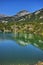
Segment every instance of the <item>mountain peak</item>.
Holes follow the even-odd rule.
[[[4,17],[8,17],[6,15],[2,14],[0,14],[0,18]]]
[[[28,12],[27,10],[26,10],[22,10],[19,12],[17,13]]]
[[[30,13],[26,10],[23,10],[19,12],[16,14],[19,18],[20,17],[28,14]]]

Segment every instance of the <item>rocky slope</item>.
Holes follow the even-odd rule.
[[[43,8],[41,9],[36,11],[32,13],[27,12],[29,11],[23,10],[19,12],[15,15],[11,16],[8,16],[0,15],[0,21],[6,20],[5,21],[7,20],[9,22],[10,21],[14,22],[12,21],[32,21],[30,22],[35,21],[40,21],[41,20],[42,22],[43,18]]]

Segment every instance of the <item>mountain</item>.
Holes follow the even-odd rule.
[[[6,15],[2,14],[0,14],[0,18],[4,17],[8,17]]]
[[[11,22],[15,21],[17,22],[18,21],[28,21],[28,22],[32,21],[36,21],[43,20],[43,8],[41,9],[36,11],[32,13],[29,12],[25,10],[23,10],[19,12],[15,15],[11,16],[0,15],[0,21],[6,20],[5,21],[7,20],[8,22],[13,21]]]
[[[3,31],[6,31],[7,32],[7,31],[10,31],[15,33],[15,31],[21,33],[23,32],[23,33],[34,33],[34,34],[42,35],[43,36],[43,8],[32,13],[29,12],[25,10],[23,10],[19,12],[16,15],[13,15],[14,16],[0,17],[0,31],[4,32]],[[6,30],[8,30],[6,31]]]
[[[24,16],[28,14],[29,14],[29,12],[25,10],[23,10],[19,12],[15,15],[19,17]]]
[[[43,19],[43,8],[39,10],[35,12],[34,11],[35,16],[38,16],[40,20],[42,17]]]

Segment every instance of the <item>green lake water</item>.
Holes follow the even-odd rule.
[[[33,65],[40,61],[42,61],[43,63],[43,36],[37,35],[31,33],[30,35],[30,33],[28,34],[24,33],[26,34],[22,33],[16,33],[18,34],[10,33],[0,33],[0,65],[28,65],[26,64],[31,65]]]

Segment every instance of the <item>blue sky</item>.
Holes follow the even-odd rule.
[[[0,0],[0,14],[13,15],[14,15],[18,12],[22,10],[26,10],[30,12],[33,12],[42,8],[43,8],[43,0]]]

